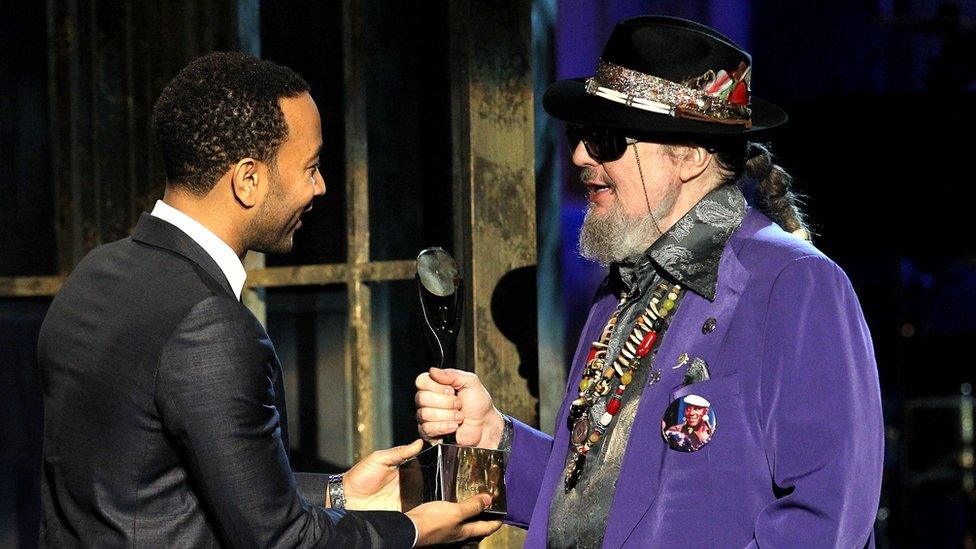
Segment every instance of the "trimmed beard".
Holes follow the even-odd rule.
[[[582,257],[605,266],[645,252],[662,234],[653,215],[633,216],[626,215],[618,201],[614,201],[606,214],[601,216],[594,213],[595,205],[589,203],[579,236],[578,251]]]
[[[258,211],[248,227],[248,249],[258,252],[267,253],[283,254],[291,251],[293,247],[292,218],[289,214],[283,185],[275,167],[273,165],[269,171],[269,186],[268,195],[259,207]],[[282,226],[283,219],[287,219],[287,225]]]

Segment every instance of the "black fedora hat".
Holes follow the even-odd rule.
[[[751,95],[752,57],[727,37],[706,26],[679,18],[660,16],[641,16],[624,20],[616,25],[603,51],[594,77],[557,81],[546,90],[543,102],[544,109],[555,118],[574,124],[620,128],[640,133],[721,136],[745,135],[779,126],[786,122],[788,115],[779,107]]]

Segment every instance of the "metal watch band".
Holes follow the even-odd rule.
[[[343,489],[343,475],[338,474],[328,476],[328,492],[332,509],[340,510],[345,508],[346,502]]]

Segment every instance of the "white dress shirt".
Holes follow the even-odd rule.
[[[206,251],[220,268],[238,299],[240,299],[247,275],[244,266],[232,248],[220,238],[193,218],[158,199],[150,215],[171,223],[186,234]]]

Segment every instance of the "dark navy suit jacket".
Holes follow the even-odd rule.
[[[45,422],[42,492],[43,504],[41,543],[46,546],[285,547],[333,546],[338,547],[412,546],[415,528],[404,514],[393,512],[342,512],[321,508],[322,490],[310,501],[302,497],[288,461],[275,394],[281,372],[271,341],[257,319],[239,302],[216,263],[200,246],[176,227],[158,218],[143,215],[131,237],[95,249],[78,265],[52,303],[41,330],[37,351],[44,392]]]

